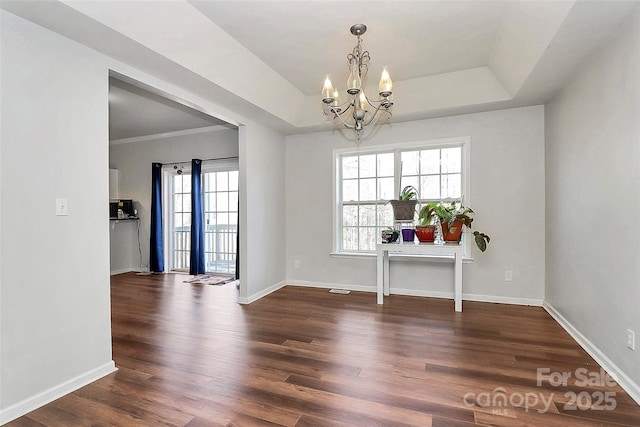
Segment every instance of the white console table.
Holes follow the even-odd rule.
[[[454,259],[454,306],[456,312],[462,312],[462,265],[463,249],[462,245],[455,243],[448,243],[444,245],[436,245],[429,243],[415,243],[403,244],[391,243],[389,244],[377,244],[377,304],[383,304],[384,295],[388,296],[390,292],[389,275],[389,253],[396,253],[426,257],[449,257]]]

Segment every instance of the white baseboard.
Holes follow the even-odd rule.
[[[463,300],[509,304],[535,306],[542,306],[543,302],[541,299],[533,299],[510,297],[481,295],[473,294],[463,294]],[[372,292],[376,292],[376,287],[368,285],[357,285],[334,283],[319,282],[295,280],[288,280],[286,285],[321,288],[332,288],[345,289],[353,291]],[[426,297],[435,298],[454,299],[454,292],[433,291],[418,289],[411,289],[391,288],[391,294],[400,295]]]
[[[484,302],[499,303],[517,305],[521,305],[543,307],[543,299],[535,299],[514,297],[496,296],[490,296],[474,294],[467,294],[463,293],[463,300],[470,301]]]
[[[120,269],[112,270],[110,271],[110,275],[115,275],[122,274],[130,272],[136,271],[135,269],[131,268],[126,268],[124,269]]]
[[[371,286],[363,285],[356,285],[335,283],[319,282],[312,281],[294,280],[287,280],[285,285],[295,286],[316,288],[331,289],[344,289],[352,291],[372,292],[376,292],[376,288]]]
[[[629,395],[636,403],[640,404],[640,385],[637,384],[630,378],[594,344],[586,337],[552,306],[545,301],[543,307],[574,339]]]
[[[6,408],[0,409],[0,425],[7,423],[53,401],[105,376],[117,370],[113,361],[111,361],[101,366],[39,393]]]
[[[243,304],[249,304],[258,300],[271,293],[276,291],[280,289],[286,285],[286,281],[282,281],[275,284],[261,291],[246,298],[238,297],[238,303]]]

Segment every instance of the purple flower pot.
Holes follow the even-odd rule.
[[[415,234],[415,230],[413,229],[402,229],[403,242],[409,242],[413,243],[414,242]]]

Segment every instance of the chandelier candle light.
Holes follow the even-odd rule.
[[[339,91],[332,85],[330,75],[326,75],[322,92],[323,112],[333,120],[337,119],[347,128],[355,130],[356,140],[360,140],[361,132],[365,126],[372,125],[385,113],[390,117],[393,104],[390,98],[392,94],[392,82],[386,65],[383,69],[379,85],[379,93],[380,99],[374,100],[366,96],[364,90],[370,58],[369,51],[363,51],[361,35],[365,33],[368,28],[363,24],[355,24],[350,29],[351,33],[357,37],[357,43],[352,52],[347,56],[349,75],[347,82],[347,100],[340,105]]]

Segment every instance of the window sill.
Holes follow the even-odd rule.
[[[389,255],[390,259],[399,259],[397,260],[420,258],[429,258],[436,262],[453,262],[452,258],[446,256],[430,255],[421,255],[399,254],[390,253]],[[331,252],[329,256],[337,258],[358,259],[375,259],[378,255],[374,252]],[[463,257],[463,263],[472,263],[475,259],[471,257]]]

